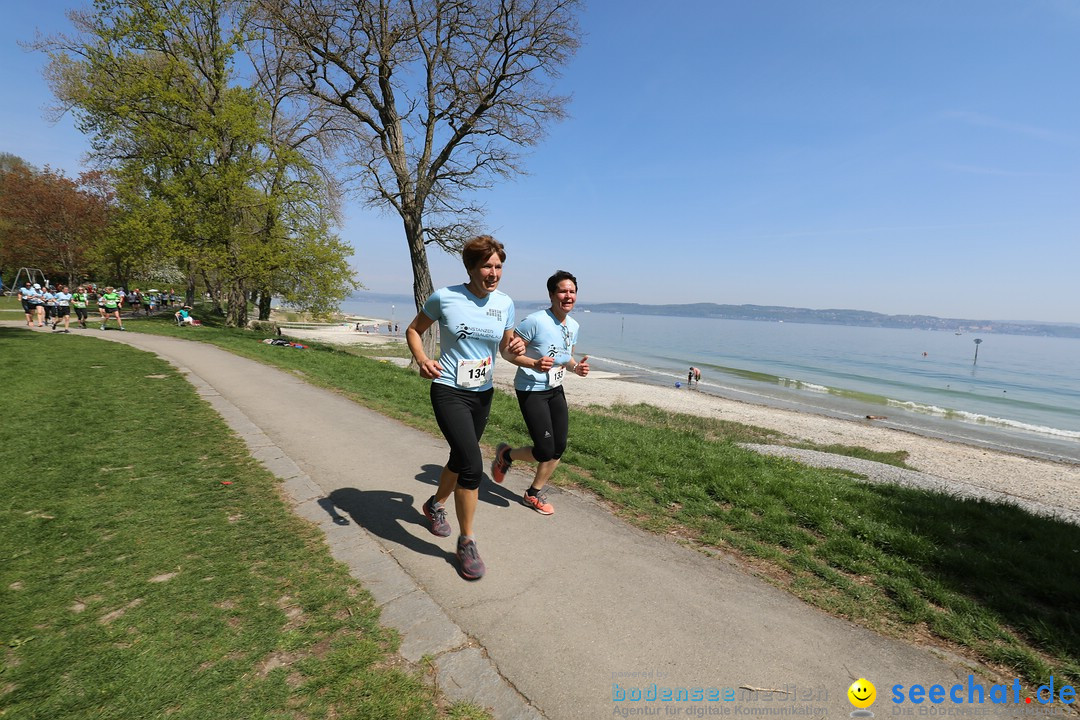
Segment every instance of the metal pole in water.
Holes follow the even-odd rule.
[[[975,354],[974,358],[973,365],[977,364],[977,361],[979,346],[983,341],[981,338],[974,339],[975,347]]]

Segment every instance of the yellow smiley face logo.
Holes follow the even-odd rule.
[[[848,697],[851,704],[857,708],[864,709],[873,704],[876,698],[876,690],[875,686],[864,678],[860,678],[851,685],[848,690]]]

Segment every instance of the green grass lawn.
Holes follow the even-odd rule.
[[[863,483],[845,472],[807,467],[791,460],[761,456],[738,447],[740,442],[776,440],[776,433],[743,425],[669,413],[645,406],[571,410],[571,442],[554,482],[582,486],[608,501],[628,520],[658,532],[673,533],[706,550],[714,548],[737,553],[761,575],[827,611],[893,635],[932,638],[1038,685],[1055,676],[1057,684],[1080,680],[1080,528],[1000,504],[960,499],[932,492]],[[417,427],[437,433],[427,398],[427,382],[407,370],[339,349],[318,347],[302,351],[263,345],[253,333],[208,326],[194,331],[148,321],[132,328],[199,339],[286,370]],[[485,439],[523,445],[529,441],[515,398],[496,392]],[[903,454],[865,454],[858,448],[841,448],[842,452],[901,463]]]
[[[23,311],[21,303],[16,294],[12,296],[0,296],[0,320],[15,320],[25,322],[25,315]]]
[[[0,634],[0,715],[9,718],[400,718],[487,717],[474,707],[442,703],[421,669],[409,666],[396,655],[396,635],[380,627],[372,599],[328,553],[317,530],[293,515],[280,497],[276,480],[249,456],[245,447],[175,369],[151,354],[88,337],[0,328],[0,350],[6,417],[0,425]]]

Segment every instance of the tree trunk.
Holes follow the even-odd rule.
[[[126,288],[126,282],[125,273],[122,260],[116,257],[114,266],[115,268],[115,275],[114,284],[117,288],[122,287]]]
[[[226,326],[243,328],[247,325],[248,311],[248,297],[242,282],[238,279],[234,279],[229,285],[228,290],[227,305]]]
[[[263,289],[260,294],[258,302],[258,319],[261,321],[270,321],[272,295],[269,289]]]
[[[414,280],[413,293],[416,312],[420,311],[424,303],[434,290],[432,283],[426,250],[422,235],[422,221],[417,218],[406,218],[404,222]],[[424,352],[430,358],[437,359],[439,355],[436,340],[435,326],[434,325],[422,335]],[[414,359],[411,364],[416,364]]]
[[[211,304],[211,313],[217,316],[224,316],[225,312],[222,306],[221,289],[219,284],[210,282],[211,281],[204,268],[201,272],[204,282]]]
[[[189,306],[193,307],[195,303],[196,282],[196,278],[189,263],[189,271],[187,275],[185,295],[185,304]]]

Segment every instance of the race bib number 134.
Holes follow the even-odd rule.
[[[490,357],[478,360],[460,360],[458,364],[456,379],[456,383],[459,387],[466,388],[475,388],[484,386],[487,383],[492,366],[492,359]]]

